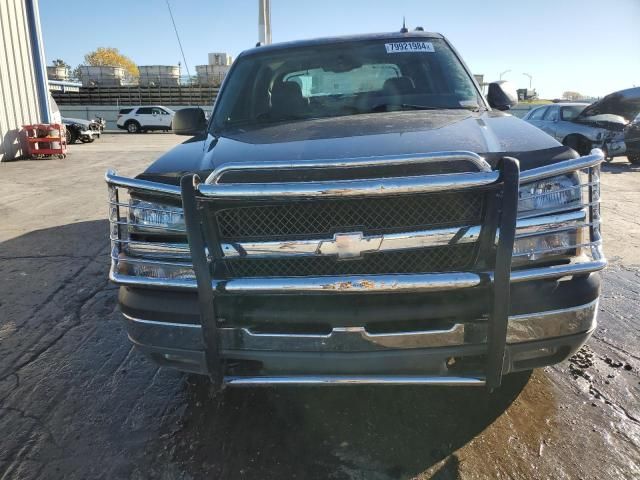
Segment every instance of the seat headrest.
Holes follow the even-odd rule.
[[[300,86],[298,83],[287,81],[286,82],[275,84],[272,91],[272,96],[292,98],[302,98],[302,91]]]
[[[383,86],[383,91],[388,92],[404,94],[411,93],[415,91],[415,86],[413,80],[409,77],[402,76],[404,77],[391,78],[386,80]]]

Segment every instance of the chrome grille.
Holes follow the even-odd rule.
[[[221,239],[235,241],[255,239],[264,240],[329,237],[337,232],[359,231],[365,234],[373,234],[401,232],[446,226],[476,225],[481,223],[484,193],[480,191],[473,192],[445,193],[339,200],[296,201],[278,204],[258,205],[221,209],[215,213]]]
[[[470,268],[474,260],[477,243],[430,248],[366,254],[361,259],[349,260],[339,260],[335,257],[329,256],[308,256],[267,258],[241,257],[224,260],[230,278],[255,277],[284,277],[330,275],[384,274],[393,273],[417,273],[450,271]]]

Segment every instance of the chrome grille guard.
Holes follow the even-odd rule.
[[[112,258],[111,279],[119,284],[143,287],[179,289],[197,289],[201,316],[202,331],[207,345],[207,362],[213,379],[218,383],[243,383],[224,378],[219,360],[214,297],[220,293],[242,294],[301,293],[336,294],[345,293],[422,292],[472,288],[483,285],[492,288],[493,300],[489,323],[486,378],[478,381],[492,388],[500,385],[505,347],[510,283],[587,274],[604,268],[607,262],[602,254],[598,231],[597,239],[582,245],[590,249],[591,256],[564,264],[511,271],[515,230],[534,231],[540,219],[517,219],[519,185],[539,179],[581,170],[589,171],[589,184],[597,182],[598,166],[604,159],[601,151],[593,150],[590,155],[526,171],[520,174],[517,159],[504,157],[496,171],[488,171],[483,167],[477,172],[376,179],[256,184],[236,184],[202,183],[196,175],[183,176],[180,187],[117,176],[113,171],[107,172],[106,179],[110,187]],[[214,216],[202,213],[219,201],[246,199],[275,199],[360,197],[383,196],[471,189],[495,189],[498,207],[482,227],[493,229],[496,239],[494,269],[484,271],[383,275],[356,275],[336,277],[280,277],[221,279],[212,278],[211,263],[225,256],[238,254],[236,248],[221,243],[217,236]],[[119,262],[132,260],[123,256],[122,245],[132,241],[120,239],[121,220],[119,210],[123,204],[118,201],[118,187],[182,200],[189,244],[167,244],[168,250],[177,249],[183,256],[189,252],[195,278],[156,278],[122,274],[118,268]],[[596,228],[593,212],[599,205],[599,193],[593,197],[590,189],[588,207],[590,223],[580,223],[579,227]],[[569,220],[561,213],[550,212],[547,222],[563,226]],[[431,154],[428,158],[466,155],[475,159],[475,153]],[[175,262],[153,260],[155,263],[175,265]]]

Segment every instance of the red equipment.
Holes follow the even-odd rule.
[[[67,148],[66,131],[64,124],[43,124],[23,125],[22,130],[27,150],[27,155],[31,158],[42,158],[52,156],[57,156],[62,159],[66,157]]]

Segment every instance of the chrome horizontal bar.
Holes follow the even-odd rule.
[[[129,275],[118,273],[113,266],[109,273],[109,280],[117,284],[124,286],[159,289],[168,289],[191,290],[197,289],[197,284],[195,279],[180,279],[162,278],[144,277],[133,275]]]
[[[589,214],[585,208],[577,211],[535,217],[531,217],[524,219],[518,219],[516,225],[516,237],[518,238],[532,234],[545,233],[557,228],[561,228],[567,225],[575,224],[575,222],[585,222]]]
[[[155,211],[165,213],[178,214],[182,211],[181,207],[177,207],[172,205],[168,206],[168,208],[161,208],[145,207],[137,205],[132,205],[128,203],[110,201],[108,205],[131,209],[151,211]]]
[[[352,277],[290,277],[252,278],[229,280],[215,280],[211,283],[213,288],[226,293],[241,294],[313,293],[377,293],[442,291],[469,288],[493,281],[493,273],[453,272],[455,273],[400,275],[377,275],[358,277],[357,281]],[[597,259],[570,264],[513,270],[511,274],[511,282],[515,283],[587,274],[599,271],[606,267],[607,261],[602,255]],[[109,279],[117,284],[136,287],[189,289],[194,291],[197,287],[195,279],[162,279],[119,274],[112,267]]]
[[[191,255],[189,245],[185,243],[177,243],[145,242],[129,240],[122,240],[112,237],[111,236],[111,241],[123,245],[127,245],[128,249],[127,253],[131,255],[158,255],[170,258],[179,258],[185,260],[191,260]],[[118,258],[121,260],[126,260],[126,258]]]
[[[521,172],[520,177],[520,183],[522,184],[553,176],[561,175],[567,173],[592,167],[598,165],[604,161],[604,155],[601,149],[592,149],[589,155],[552,164],[527,170]]]
[[[470,288],[489,282],[493,282],[493,272],[476,273],[468,272],[445,273],[354,276],[336,277],[273,277],[226,280],[215,280],[211,283],[213,288],[222,292],[237,294],[309,293],[378,293],[440,291]],[[597,244],[592,249],[594,260],[577,259],[576,263],[515,270],[511,272],[511,282],[516,283],[592,273],[604,269],[608,262]],[[119,274],[113,265],[110,272],[110,280],[121,285],[157,288],[197,289],[196,279],[162,279]]]
[[[391,234],[364,236],[358,232],[335,234],[333,238],[309,240],[225,243],[221,245],[224,256],[232,258],[241,257],[305,256],[337,256],[341,258],[351,258],[358,257],[364,253],[402,250],[407,249],[423,248],[477,242],[482,227],[462,227],[446,228]]]
[[[518,221],[525,219],[543,217],[551,215],[564,213],[570,210],[578,210],[587,208],[598,205],[600,204],[600,200],[598,199],[591,202],[576,202],[575,204],[565,205],[555,208],[540,210],[529,210],[519,213],[518,214]]]
[[[511,271],[511,283],[518,283],[537,280],[561,278],[562,277],[587,274],[602,270],[607,266],[607,261],[603,259],[598,260],[562,265],[533,268]]]
[[[169,233],[182,233],[186,234],[186,229],[166,227],[160,225],[146,224],[141,224],[118,220],[118,221],[111,220],[110,223],[114,225],[119,225],[131,227],[135,232],[133,233],[142,232],[148,232],[156,233],[159,231],[162,233],[168,232]]]
[[[174,267],[181,268],[193,268],[192,263],[180,262],[170,262],[157,259],[149,258],[143,258],[127,256],[123,256],[119,257],[112,254],[111,256],[112,260],[118,262],[118,264],[123,263],[132,263],[153,265]]]
[[[305,168],[309,169],[332,168],[351,168],[381,166],[408,165],[425,163],[448,162],[455,160],[463,160],[471,162],[481,171],[491,171],[491,166],[480,156],[474,152],[464,151],[449,151],[447,152],[437,152],[421,154],[410,154],[390,156],[359,157],[355,158],[279,161],[231,162],[218,166],[205,180],[206,184],[218,183],[223,174],[233,171],[287,169]]]
[[[224,384],[231,386],[246,386],[250,387],[259,386],[294,385],[324,386],[331,385],[421,385],[444,386],[485,386],[485,380],[480,377],[448,377],[426,376],[401,376],[391,375],[387,376],[379,375],[360,376],[326,375],[302,376],[257,376],[253,377],[235,376],[224,376]]]
[[[264,294],[269,293],[376,293],[441,291],[476,287],[482,283],[482,276],[474,273],[461,272],[459,273],[438,273],[416,274],[332,276],[310,277],[280,277],[244,278],[228,280],[214,281],[213,287],[228,293]]]
[[[416,231],[410,232],[372,236],[365,236],[357,238],[345,233],[344,244],[343,249],[357,248],[360,253],[379,251],[393,251],[407,249],[431,247],[468,243],[477,241],[481,230],[481,226],[470,226]],[[340,255],[340,249],[341,235],[336,235],[332,238],[324,239],[258,242],[243,242],[225,243],[221,245],[224,256],[229,258],[244,257],[256,257],[332,255]],[[546,229],[553,228],[568,222],[584,220],[587,216],[586,209],[571,212],[517,220],[517,233],[518,237],[526,233],[541,232]]]
[[[496,182],[499,177],[499,172],[483,172],[479,173],[458,173],[438,175],[429,175],[405,177],[315,182],[240,184],[199,184],[197,188],[199,193],[207,197],[232,199],[239,198],[287,198],[291,197],[322,198],[365,196],[382,196],[417,193],[438,192],[486,186]]]
[[[449,329],[413,331],[402,331],[376,334],[367,332],[365,327],[337,327],[327,334],[266,333],[254,332],[247,328],[234,328],[226,327],[218,329],[221,350],[229,350],[319,352],[347,352],[433,348],[483,344],[487,342],[487,322],[485,318],[453,324]],[[508,344],[547,339],[587,332],[596,327],[597,300],[587,304],[563,309],[509,316],[506,338]]]
[[[465,344],[465,324],[455,324],[450,329],[374,334],[368,333],[364,327],[337,327],[327,334],[290,334],[256,333],[246,328],[218,328],[218,333],[220,337],[220,348],[230,350],[251,350],[300,351],[330,351],[334,352],[343,351],[367,351],[389,349],[425,348],[461,345]]]
[[[114,170],[110,169],[105,173],[105,181],[110,185],[132,189],[149,191],[155,193],[159,193],[171,195],[180,196],[180,187],[178,186],[170,185],[162,183],[118,176]]]
[[[484,166],[481,173],[461,173],[361,180],[344,180],[321,182],[278,183],[270,184],[212,184],[208,181],[199,185],[198,190],[205,196],[219,198],[252,198],[269,196],[282,197],[293,197],[297,196],[314,197],[377,195],[384,195],[451,190],[488,185],[498,180],[498,173],[494,171],[487,171]],[[521,184],[598,165],[605,159],[601,150],[593,149],[590,155],[545,166],[523,171],[520,178]],[[180,196],[180,187],[161,183],[118,176],[114,170],[108,170],[105,175],[105,180],[112,186],[143,190],[170,195]],[[278,164],[280,168],[315,165],[319,168],[328,162],[346,166],[360,166],[374,164],[386,164],[390,161],[388,157],[375,157],[371,159],[350,159],[319,161],[285,162]],[[408,160],[399,157],[395,160],[401,163],[429,160],[433,162],[435,158],[462,158],[486,163],[482,158],[471,152],[446,152],[436,154],[408,156]],[[257,162],[251,165],[239,163],[231,163],[217,172],[243,168],[267,168],[268,162]],[[215,171],[211,174],[219,175]]]

